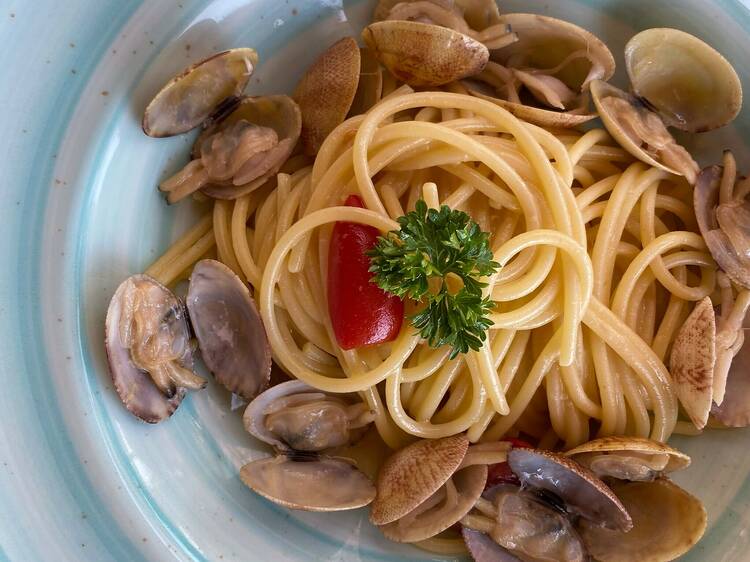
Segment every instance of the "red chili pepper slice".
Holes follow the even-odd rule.
[[[329,313],[336,338],[340,347],[346,350],[393,341],[399,333],[404,317],[404,305],[401,299],[387,293],[370,281],[373,274],[369,271],[370,259],[365,253],[375,245],[380,232],[376,228],[358,223],[339,221],[334,225],[329,247],[327,288]],[[357,195],[350,195],[344,203],[348,206],[364,208],[363,201]]]
[[[485,490],[499,484],[509,484],[520,485],[520,481],[517,477],[511,470],[507,462],[493,464],[488,466],[488,475]],[[517,448],[533,448],[530,444],[523,440],[512,438],[508,438],[503,440],[511,443],[512,447]]]

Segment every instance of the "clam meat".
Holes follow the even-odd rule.
[[[193,372],[193,353],[190,342],[190,333],[184,308],[178,298],[168,289],[149,276],[139,274],[129,277],[119,286],[110,302],[105,323],[105,341],[110,371],[115,388],[128,410],[138,417],[150,423],[156,423],[170,416],[180,403],[188,389],[201,389],[207,382]]]
[[[290,97],[281,95],[261,97],[243,97],[223,116],[217,119],[203,131],[196,142],[195,158],[181,170],[160,184],[159,189],[166,193],[168,202],[174,203],[199,190],[211,197],[218,199],[234,199],[257,189],[276,173],[290,156],[299,138],[302,124],[299,107]]]

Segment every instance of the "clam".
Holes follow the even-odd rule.
[[[518,36],[518,41],[492,53],[492,63],[465,85],[471,94],[501,105],[519,117],[543,126],[561,127],[575,127],[596,117],[589,110],[589,86],[594,79],[608,80],[614,72],[615,66],[614,58],[604,43],[591,33],[566,21],[534,14],[507,14],[499,17],[501,24],[509,26]]]
[[[476,506],[476,511],[462,519],[467,546],[477,562],[487,561],[526,560],[550,560],[570,562],[585,562],[588,558],[586,548],[566,513],[535,492],[510,485],[499,485],[485,491]],[[465,533],[469,529],[483,533],[484,539]]]
[[[604,527],[622,531],[626,531],[632,527],[632,521],[626,509],[611,489],[592,472],[566,456],[546,451],[523,448],[513,448],[508,455],[508,462],[511,469],[525,486],[550,492],[560,498],[571,513],[590,520]]]
[[[682,405],[696,428],[703,429],[707,423],[713,397],[714,366],[716,361],[716,322],[714,310],[710,297],[706,297],[697,304],[680,329],[673,343],[670,359],[670,372],[675,391]]]
[[[493,60],[506,67],[553,77],[574,92],[585,92],[593,80],[609,81],[615,70],[614,57],[604,43],[590,32],[569,22],[551,17],[534,14],[515,13],[500,16],[500,23],[509,25],[519,37],[519,41],[493,53]]]
[[[610,485],[632,517],[633,527],[629,532],[610,530],[585,521],[581,521],[580,530],[586,546],[593,557],[600,562],[665,562],[679,557],[695,545],[704,533],[707,522],[706,512],[701,502],[667,479],[659,479],[649,482],[631,482],[615,481]]]
[[[709,250],[719,266],[733,282],[745,288],[750,288],[750,205],[747,200],[744,179],[735,184],[734,177],[724,177],[728,172],[726,167],[712,166],[700,172],[694,191],[694,208],[699,228]],[[732,196],[725,201],[720,200],[720,187],[723,182],[731,182],[735,188],[728,190]]]
[[[275,457],[251,462],[241,468],[240,477],[247,486],[264,497],[287,508],[311,511],[339,511],[359,508],[369,504],[375,498],[375,488],[370,480],[352,464],[340,459],[314,457],[310,460],[297,456],[280,455]]]
[[[414,4],[421,4],[430,3],[461,16],[467,25],[473,30],[482,31],[500,22],[500,15],[496,0],[379,0],[373,13],[372,21],[376,22],[388,19],[393,19],[394,9],[398,6],[408,6]]]
[[[327,456],[325,452],[350,444],[358,434],[357,430],[370,424],[375,419],[366,404],[358,400],[348,401],[342,396],[333,396],[320,392],[301,381],[292,380],[274,386],[260,394],[248,405],[243,416],[243,422],[247,431],[258,439],[274,447],[277,452],[275,456],[251,462],[242,467],[240,477],[246,485],[264,497],[288,508],[316,511],[337,511],[357,508],[368,504],[375,498],[375,488],[370,479],[349,460]]]
[[[377,482],[377,496],[371,507],[370,520],[380,527],[385,537],[398,542],[417,542],[431,537],[449,528],[469,512],[484,489],[487,478],[487,465],[477,464],[460,468],[468,449],[468,440],[464,434],[436,440],[422,440],[405,447],[387,459],[379,471]]]
[[[466,1],[464,6],[445,0],[414,0],[409,2],[401,2],[391,6],[383,19],[388,20],[413,21],[432,24],[448,28],[473,38],[482,43],[490,50],[500,49],[518,40],[517,35],[511,31],[510,25],[499,23],[499,15],[496,4],[493,13],[490,3],[495,4],[491,0],[483,1]],[[466,18],[470,20],[479,27],[474,28],[472,24]],[[383,11],[381,6],[376,11]]]
[[[326,50],[305,73],[296,88],[293,96],[301,109],[302,121],[301,141],[306,155],[315,155],[330,132],[343,122],[353,102],[359,81],[361,60],[359,47],[352,37],[344,37]]]
[[[341,396],[325,394],[298,380],[291,380],[269,388],[255,398],[247,407],[243,416],[243,422],[247,431],[256,438],[271,445],[279,451],[304,451],[317,452],[346,445],[352,442],[356,431],[372,422],[374,417],[365,403],[358,400],[353,403],[347,402]]]
[[[650,165],[664,170],[670,173],[684,176],[691,184],[695,184],[699,168],[687,150],[676,142],[658,115],[649,109],[643,102],[631,95],[598,79],[590,84],[591,91],[594,103],[607,130],[623,148],[636,158]]]
[[[568,451],[565,454],[601,478],[612,478],[635,481],[649,481],[668,473],[686,468],[691,463],[688,456],[665,444],[645,438],[611,436],[593,440]]]
[[[198,343],[203,361],[219,383],[246,400],[251,400],[268,385],[271,368],[271,351],[262,321],[247,287],[227,266],[215,260],[205,259],[196,264],[191,274],[187,298],[187,306]]]
[[[397,520],[380,527],[385,537],[396,542],[416,542],[430,538],[449,528],[464,517],[472,508],[484,489],[487,477],[487,467],[483,465],[474,465],[459,470],[442,486],[426,500],[416,508]]]
[[[129,411],[146,422],[156,423],[170,416],[179,405],[187,390],[203,388],[206,382],[192,371],[193,361],[189,330],[183,305],[171,291],[147,275],[134,275],[125,280],[117,289],[109,304],[105,325],[105,343],[110,371],[116,391]]]
[[[625,61],[633,92],[657,112],[667,125],[689,132],[700,132],[718,128],[732,121],[739,112],[742,104],[742,88],[738,75],[730,63],[718,52],[698,38],[679,30],[666,28],[656,28],[643,31],[632,37],[625,47]]]
[[[141,127],[147,135],[154,137],[165,137],[184,133],[200,125],[210,117],[218,107],[241,94],[248,82],[258,60],[257,53],[251,48],[239,48],[218,53],[193,65],[169,81],[157,94],[145,109]]]
[[[397,78],[414,87],[436,87],[478,73],[483,69],[489,57],[488,49],[477,40],[454,30],[434,25],[409,21],[381,21],[367,26],[362,33],[363,40],[382,64]]]
[[[198,137],[194,151],[195,158],[180,171],[160,184],[160,190],[167,193],[168,202],[173,203],[200,189],[208,196],[219,199],[234,199],[261,187],[289,158],[299,137],[301,129],[301,117],[299,107],[290,97],[282,95],[241,98],[229,111],[215,121]]]
[[[439,489],[452,475],[460,465],[468,449],[469,443],[465,435],[461,435],[434,440],[420,440],[400,450],[386,460],[378,475],[377,485],[378,495],[371,507],[370,520],[374,525],[385,525],[402,517],[417,507]]]

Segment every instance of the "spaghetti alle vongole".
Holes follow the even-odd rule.
[[[700,434],[707,425],[750,426],[750,397],[736,373],[748,361],[743,324],[750,302],[748,183],[728,151],[721,165],[700,171],[691,154],[672,137],[668,126],[692,132],[725,125],[738,113],[742,88],[732,66],[705,43],[676,29],[647,30],[630,39],[625,56],[634,96],[610,85],[616,62],[603,41],[569,22],[532,14],[500,14],[493,1],[380,1],[363,36],[367,49],[348,36],[334,43],[304,75],[292,96],[241,96],[258,58],[252,49],[233,49],[205,59],[169,82],[146,108],[142,129],[151,136],[175,135],[203,124],[186,166],[159,186],[171,204],[191,195],[205,214],[144,272],[124,280],[112,299],[106,321],[106,347],[115,388],[131,413],[151,423],[169,418],[186,394],[208,384],[193,370],[196,352],[218,383],[249,403],[242,416],[245,429],[274,453],[240,466],[241,481],[260,495],[291,509],[334,511],[370,506],[370,520],[389,539],[443,554],[492,552],[495,560],[672,560],[690,549],[703,535],[708,520],[702,503],[667,478],[687,466],[691,459],[665,443],[673,433]],[[671,87],[698,64],[723,87],[676,98],[650,80],[640,60],[655,62]],[[169,288],[189,281],[184,305]],[[706,96],[718,96],[719,108],[702,113]],[[665,45],[689,54],[672,62]],[[580,128],[598,115],[606,128]]]

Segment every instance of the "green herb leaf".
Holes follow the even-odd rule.
[[[492,323],[487,317],[493,306],[491,299],[482,297],[482,288],[486,285],[479,278],[493,274],[500,267],[492,258],[488,236],[466,213],[443,206],[439,210],[429,209],[423,200],[416,202],[415,210],[398,219],[400,229],[379,238],[377,244],[368,254],[371,258],[372,281],[384,290],[401,298],[408,298],[425,302],[425,308],[411,318],[411,323],[433,348],[449,344],[453,349],[451,357],[480,348]],[[462,280],[463,286],[454,295],[447,289],[446,278],[450,273]],[[430,278],[439,278],[438,289],[430,291]]]

